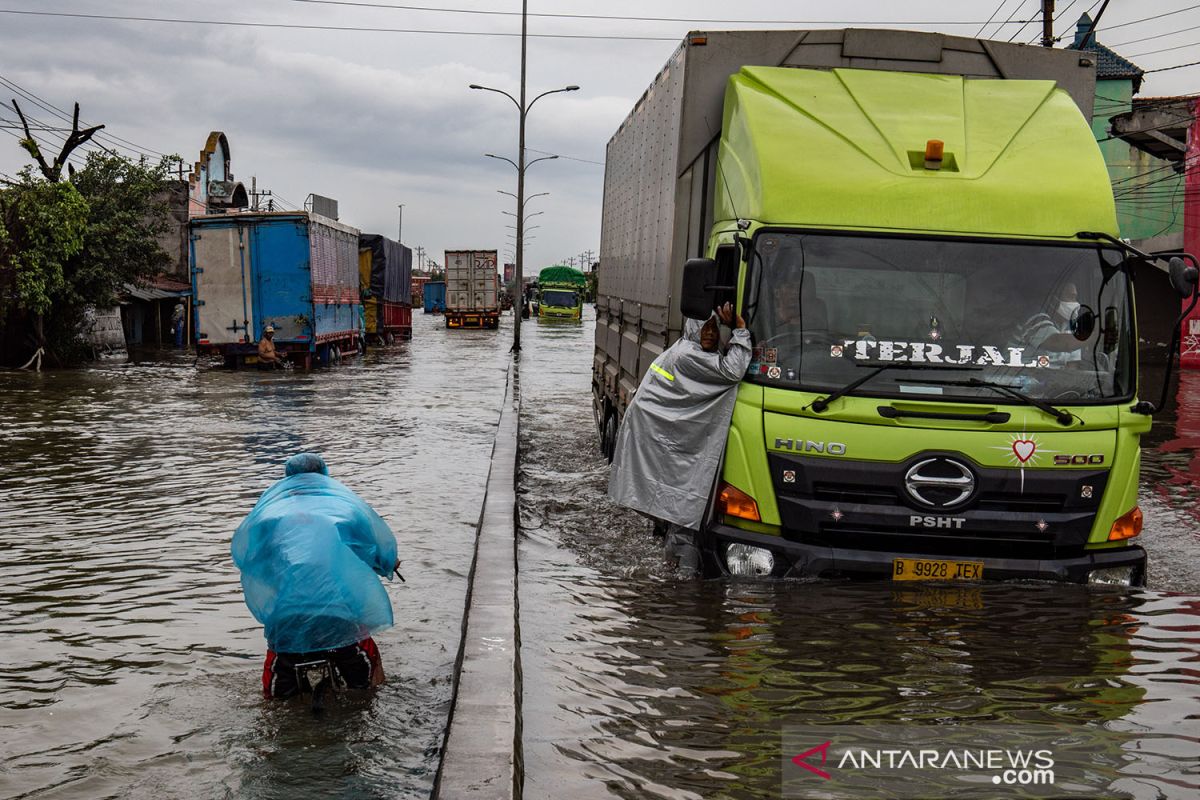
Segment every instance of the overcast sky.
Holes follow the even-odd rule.
[[[368,231],[397,236],[397,204],[403,203],[403,240],[439,260],[445,248],[506,248],[514,202],[497,190],[515,191],[515,169],[481,154],[489,152],[515,159],[517,109],[503,96],[468,90],[473,82],[517,93],[519,84],[519,37],[310,30],[61,18],[0,13],[0,76],[64,110],[78,99],[84,120],[108,125],[105,131],[153,152],[176,153],[193,163],[211,130],[223,130],[230,140],[235,178],[270,189],[294,207],[314,192],[339,199],[342,221]],[[737,28],[898,27],[971,35],[999,8],[985,36],[1031,42],[1040,35],[1040,24],[999,23],[1032,19],[1041,0],[786,2],[782,0],[604,0],[531,0],[530,13],[682,18],[688,21],[530,17],[530,34],[587,34],[646,39],[529,39],[529,94],[577,83],[579,92],[543,98],[529,115],[527,147],[564,157],[530,167],[526,191],[551,193],[528,202],[534,228],[527,246],[527,272],[598,247],[605,143],[688,30]],[[365,5],[400,5],[497,12],[520,12],[520,0],[369,0],[345,4],[283,0],[0,0],[0,9],[327,26],[519,33],[518,16],[361,7]],[[1112,0],[1099,27],[1099,38],[1147,70],[1200,60],[1200,6],[1186,0]],[[1142,96],[1200,92],[1200,66],[1146,75]],[[1079,14],[1094,6],[1092,0],[1059,0],[1056,32],[1069,43]],[[14,173],[26,162],[14,139],[0,134],[0,173]],[[27,101],[22,107],[46,123],[55,118]],[[0,84],[4,105],[15,93]]]

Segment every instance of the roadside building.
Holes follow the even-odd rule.
[[[176,340],[173,330],[177,324],[183,326],[182,346],[190,346],[192,320],[189,227],[189,218],[245,209],[249,206],[249,196],[243,184],[234,178],[228,139],[222,131],[212,131],[190,172],[163,189],[162,200],[166,203],[167,228],[159,238],[159,245],[170,257],[164,273],[143,285],[126,285],[120,308],[120,321],[129,347],[174,347]],[[183,322],[177,323],[175,309],[178,304],[183,304]]]
[[[1071,48],[1096,57],[1097,79],[1092,128],[1103,154],[1112,183],[1121,233],[1132,245],[1146,251],[1183,250],[1200,253],[1200,132],[1197,120],[1198,96],[1138,97],[1145,71],[1095,39],[1091,18],[1085,13],[1079,20]],[[1165,269],[1150,269],[1136,275],[1135,284],[1143,360],[1163,360],[1172,332],[1179,300],[1168,283]],[[1200,313],[1184,323],[1182,365],[1200,367]]]

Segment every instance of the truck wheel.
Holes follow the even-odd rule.
[[[339,345],[336,343],[330,343],[329,348],[328,364],[331,366],[335,366],[341,363],[341,351]]]
[[[389,331],[384,334],[384,344],[388,346],[394,344],[395,338],[393,334]]]
[[[605,424],[602,442],[602,453],[610,464],[614,460],[618,429],[617,416],[614,412],[610,412],[606,419]]]

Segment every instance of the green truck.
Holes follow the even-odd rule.
[[[1095,65],[1093,55],[913,31],[851,30],[694,32],[683,42],[607,145],[593,397],[602,450],[611,457],[622,415],[652,361],[680,335],[682,323],[729,299],[746,319],[754,345],[751,367],[739,387],[726,447],[699,540],[708,570],[738,575],[871,576],[893,579],[1034,579],[1139,585],[1146,574],[1138,504],[1139,436],[1150,429],[1153,404],[1137,399],[1137,347],[1131,273],[1138,254],[1120,241],[1109,178],[1087,120],[1093,105]]]
[[[580,271],[568,266],[556,265],[542,269],[539,274],[538,283],[539,300],[538,305],[539,318],[546,319],[580,320],[587,283],[586,276]]]

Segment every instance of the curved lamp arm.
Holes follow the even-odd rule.
[[[516,106],[519,113],[522,111],[520,103],[510,94],[502,90],[470,83],[469,88],[473,90],[481,90],[500,94],[506,97]]]

